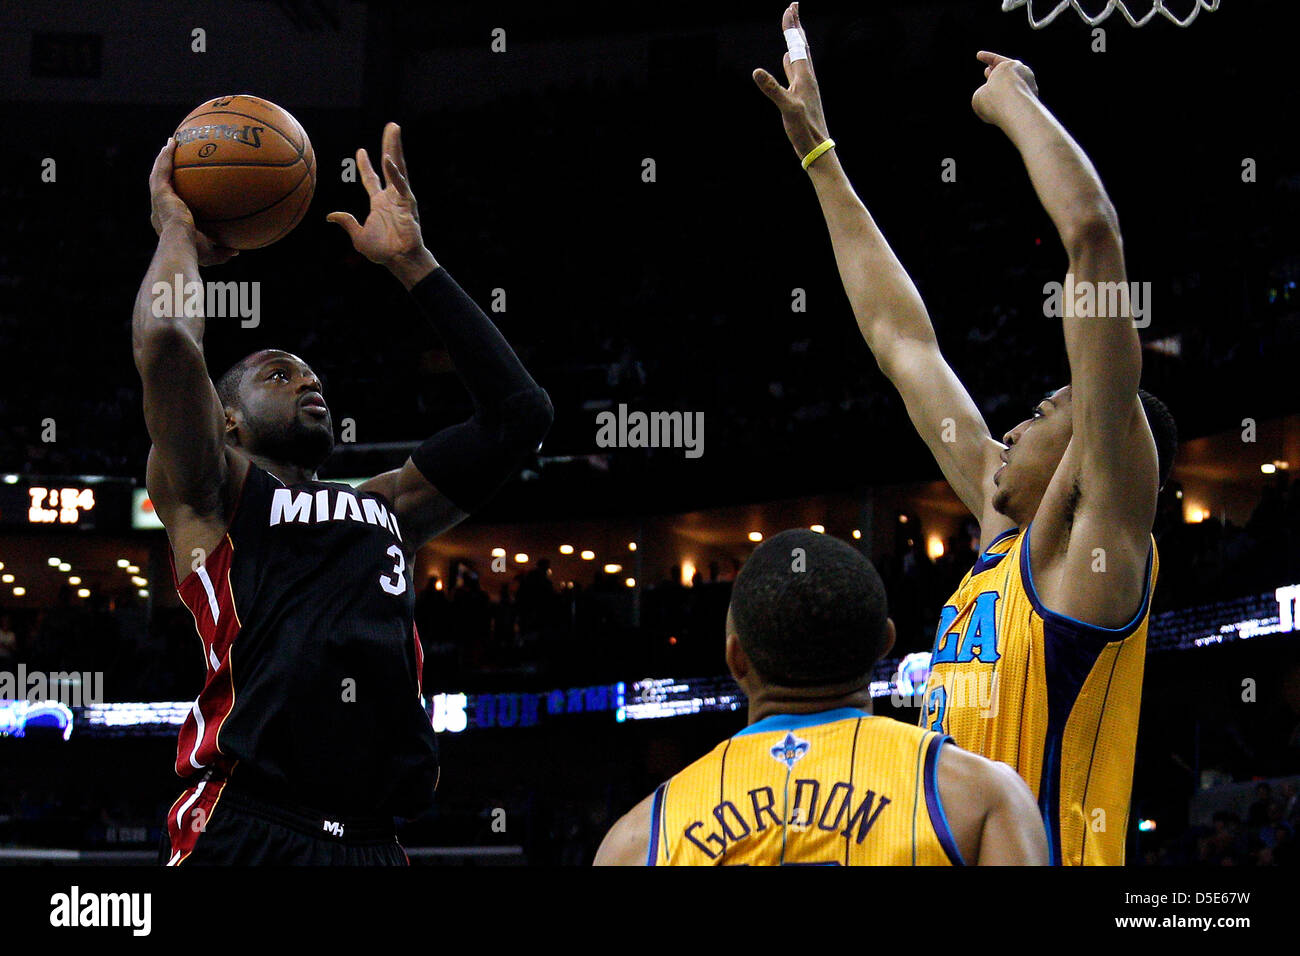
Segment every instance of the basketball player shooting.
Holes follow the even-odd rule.
[[[431,806],[438,775],[437,745],[420,697],[422,654],[413,621],[412,560],[419,547],[481,506],[540,444],[552,421],[552,405],[492,323],[441,267],[424,244],[396,124],[383,130],[383,182],[362,148],[356,160],[371,206],[363,225],[346,212],[331,213],[361,255],[390,269],[441,338],[474,404],[473,416],[428,438],[402,466],[353,487],[315,478],[334,445],[332,421],[319,378],[302,358],[272,349],[248,355],[213,384],[204,362],[204,316],[155,316],[151,291],[156,282],[199,282],[199,268],[227,261],[233,253],[196,231],[192,214],[171,187],[173,140],[159,153],[149,180],[158,247],[135,303],[133,353],[143,384],[145,420],[153,444],[147,462],[147,489],[167,532],[176,588],[195,619],[206,667],[205,683],[180,733],[175,769],[186,785],[169,812],[161,858],[170,864],[406,864],[394,834],[393,816],[417,817]]]
[[[662,785],[614,825],[597,854],[596,865],[854,865],[1047,864],[1045,830],[1028,788],[1010,767],[948,745],[947,735],[872,713],[870,686],[874,663],[891,649],[895,635],[881,579],[869,560],[846,542],[802,528],[778,533],[758,547],[737,576],[727,617],[725,654],[729,670],[748,698],[748,726]]]
[[[1122,243],[1116,213],[1090,160],[1040,99],[1034,75],[1025,64],[994,53],[978,53],[986,77],[971,101],[977,116],[1008,135],[1068,254],[1068,288],[1095,291],[1096,309],[1066,307],[1063,327],[1071,377],[997,442],[942,354],[925,307],[913,283],[855,192],[834,151],[796,2],[784,11],[786,87],[761,68],[753,73],[757,86],[779,108],[788,137],[811,179],[829,230],[837,264],[861,333],[957,496],[981,523],[980,557],[941,612],[921,720],[925,728],[950,734],[958,746],[1012,765],[1030,785],[1047,826],[1052,860],[1059,864],[1119,864],[1124,860],[1150,599],[1158,567],[1152,530],[1158,489],[1167,477],[1177,442],[1173,421],[1164,405],[1140,388],[1141,345],[1132,320]],[[1118,293],[1108,309],[1106,292]]]

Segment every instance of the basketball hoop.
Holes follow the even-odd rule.
[[[1097,15],[1089,14],[1081,5],[1079,0],[1057,0],[1055,8],[1051,12],[1037,19],[1034,13],[1035,1],[1043,8],[1052,0],[1003,0],[1002,7],[1003,12],[1009,12],[1021,7],[1026,7],[1030,24],[1033,29],[1040,29],[1050,24],[1066,9],[1072,7],[1087,24],[1094,26],[1100,23],[1117,9],[1133,28],[1144,26],[1158,13],[1179,27],[1188,27],[1197,17],[1202,10],[1212,12],[1218,9],[1220,0],[1192,0],[1194,6],[1188,15],[1181,17],[1166,7],[1166,0],[1154,0],[1151,9],[1140,17],[1135,17],[1128,8],[1124,0],[1108,0],[1104,9]]]

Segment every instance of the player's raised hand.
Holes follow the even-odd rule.
[[[796,30],[807,57],[792,60],[789,51],[783,56],[783,65],[788,87],[783,87],[767,70],[755,69],[752,75],[757,86],[780,110],[787,135],[800,160],[829,137],[818,85],[813,69],[811,54],[807,49],[807,38],[799,19],[799,5],[796,1],[785,10],[782,20],[782,31]]]
[[[1032,70],[1023,62],[988,51],[979,51],[976,58],[985,65],[984,74],[987,81],[976,90],[972,98],[972,106],[977,116],[985,122],[1001,127],[1017,101],[1023,102],[1026,97],[1038,99],[1038,86]]]
[[[175,191],[172,180],[172,172],[175,138],[170,136],[166,144],[156,157],[149,178],[151,202],[151,224],[160,238],[165,227],[174,223],[182,223],[193,236],[199,266],[209,266],[223,264],[238,254],[237,250],[220,246],[196,228],[193,214],[186,204]]]
[[[365,148],[357,150],[356,159],[361,181],[369,196],[370,208],[363,226],[350,213],[338,211],[329,214],[326,220],[338,223],[347,233],[357,251],[373,262],[388,265],[404,257],[412,257],[424,251],[416,200],[409,185],[398,125],[390,122],[384,127],[381,159],[386,185],[375,171]]]

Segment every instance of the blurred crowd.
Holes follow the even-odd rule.
[[[626,588],[622,576],[596,571],[588,581],[559,581],[545,558],[511,575],[492,573],[468,560],[453,561],[445,573],[428,577],[417,597],[415,620],[425,653],[425,686],[436,691],[452,691],[509,689],[625,679],[632,673],[720,674],[725,672],[721,636],[738,561],[710,563],[685,584],[680,567],[666,568],[661,578],[636,589]],[[204,671],[193,650],[193,620],[186,608],[156,605],[152,615],[131,590],[79,599],[65,585],[53,607],[37,610],[0,606],[0,669],[21,662],[33,669],[106,672],[106,691],[114,700],[183,699],[191,696]],[[1300,580],[1300,482],[1280,473],[1271,480],[1244,525],[1211,517],[1197,523],[1185,523],[1176,482],[1164,489],[1156,535],[1162,564],[1153,602],[1153,612],[1260,594]],[[898,633],[897,655],[930,648],[942,605],[975,561],[979,527],[970,519],[946,541],[942,557],[933,560],[927,553],[925,528],[914,514],[905,513],[893,552],[877,559]]]
[[[1145,865],[1192,865],[1222,867],[1258,866],[1300,866],[1300,849],[1295,834],[1300,824],[1300,793],[1294,780],[1285,780],[1276,787],[1269,781],[1259,782],[1247,807],[1214,811],[1209,826],[1190,826],[1173,838],[1144,851],[1141,860]]]

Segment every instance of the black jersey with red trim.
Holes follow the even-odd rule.
[[[333,482],[309,481],[289,486],[251,463],[226,536],[176,587],[195,620],[206,664],[205,684],[179,734],[176,772],[189,779],[210,770],[269,795],[338,813],[418,816],[431,806],[438,773],[437,741],[421,699],[422,653],[413,618],[415,600],[397,518],[385,497]]]

